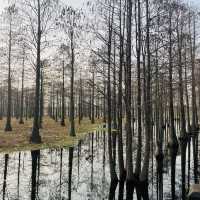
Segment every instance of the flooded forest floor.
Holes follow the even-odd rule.
[[[108,136],[107,132],[103,130],[91,132],[78,142],[78,144],[72,147],[60,148],[52,148],[41,150],[25,151],[15,152],[7,154],[3,153],[0,154],[0,161],[2,164],[0,167],[0,178],[2,181],[0,184],[0,199],[7,200],[13,199],[32,200],[38,199],[47,200],[93,200],[115,200],[113,199],[123,200],[127,199],[126,183],[120,180],[114,188],[110,180],[108,145]],[[199,174],[195,175],[195,169],[198,169],[194,161],[192,141],[189,149],[188,146],[186,151],[185,176],[185,184],[182,180],[181,152],[180,151],[171,158],[168,147],[164,148],[164,158],[162,163],[156,161],[154,154],[154,150],[151,151],[150,158],[149,180],[148,185],[149,200],[182,200],[187,198],[183,198],[181,193],[183,185],[188,188],[194,183],[196,178],[199,178]],[[136,191],[134,189],[133,199],[137,199]],[[136,154],[134,150],[133,159],[135,165]],[[137,145],[134,139],[133,146]],[[119,172],[118,166],[116,167],[117,173]]]

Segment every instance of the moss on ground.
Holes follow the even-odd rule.
[[[79,140],[84,138],[87,133],[97,130],[99,126],[103,124],[101,119],[95,120],[95,124],[91,124],[90,120],[86,119],[82,120],[80,126],[76,120],[75,124],[76,128],[76,137],[69,137],[69,121],[65,120],[66,127],[61,126],[59,122],[55,122],[55,121],[48,117],[44,117],[43,124],[43,128],[39,131],[42,138],[42,144],[31,144],[29,141],[30,136],[32,127],[32,120],[28,120],[23,124],[19,124],[18,120],[12,118],[12,124],[13,132],[5,132],[4,129],[5,123],[5,119],[0,121],[0,152],[11,153],[9,152],[17,151],[34,150],[38,149],[53,148],[57,148],[73,146],[77,144]]]

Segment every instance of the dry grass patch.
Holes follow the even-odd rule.
[[[4,132],[5,123],[5,119],[0,122],[0,152],[9,152],[16,151],[31,150],[49,148],[55,148],[71,146],[75,145],[81,139],[89,132],[96,130],[102,123],[101,119],[95,120],[95,124],[91,124],[90,119],[84,119],[79,126],[77,120],[75,120],[76,132],[76,137],[69,137],[69,120],[65,120],[66,126],[62,127],[59,122],[55,122],[55,121],[48,117],[44,117],[43,123],[43,127],[40,132],[42,139],[42,143],[37,145],[33,144],[30,144],[29,140],[31,132],[32,126],[32,120],[28,120],[23,124],[19,124],[18,120],[12,118],[12,124],[13,132]]]

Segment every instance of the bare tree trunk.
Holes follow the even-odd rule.
[[[193,16],[193,41],[192,41],[191,24],[191,15],[190,13],[189,20],[189,26],[190,42],[190,53],[191,57],[192,71],[192,131],[195,133],[198,125],[198,121],[196,113],[197,111],[196,98],[196,94],[195,87],[196,89],[195,72],[195,54],[196,48],[195,39],[196,35],[195,24],[195,16]]]
[[[80,124],[83,117],[83,95],[82,80],[81,76],[80,74],[80,79],[79,94],[79,124]]]
[[[146,8],[146,41],[147,61],[147,67],[146,74],[143,75],[146,76],[146,85],[143,86],[146,87],[146,96],[144,104],[145,108],[145,149],[143,165],[140,177],[140,181],[144,184],[144,188],[143,193],[142,195],[144,199],[149,199],[148,192],[148,179],[149,169],[150,149],[150,144],[152,132],[152,125],[151,118],[152,120],[151,97],[151,70],[150,43],[150,30],[149,32],[150,27],[149,0],[145,0]]]
[[[44,107],[43,109],[44,104],[43,106],[44,102],[44,101],[43,97],[44,99],[43,94],[44,96],[43,91],[43,75],[44,73],[42,67],[41,70],[41,77],[40,92],[40,100],[39,115],[39,128],[42,128],[43,119],[43,115]]]
[[[169,140],[170,146],[177,148],[178,147],[178,143],[175,129],[174,122],[174,112],[173,93],[173,82],[172,77],[173,71],[172,54],[172,5],[170,5],[169,16],[169,105],[170,123],[170,142]]]
[[[71,35],[71,39],[70,37],[71,43],[71,77],[70,94],[70,136],[76,136],[75,131],[74,113],[74,33],[72,29]]]
[[[4,97],[3,89],[1,86],[0,91],[0,100],[1,98],[0,103],[0,120],[2,120],[4,115],[3,111],[3,107]]]
[[[120,54],[119,74],[119,78],[118,95],[118,160],[119,166],[120,180],[124,181],[123,180],[125,177],[124,161],[123,156],[123,147],[122,130],[122,82],[123,66],[124,48],[123,46],[124,40],[122,32],[122,1],[120,0],[120,36],[120,50],[119,54]]]
[[[57,88],[56,95],[56,112],[55,121],[58,122],[58,116],[59,112],[58,114],[59,110],[59,106],[58,95],[58,90]]]
[[[37,22],[38,27],[37,32],[37,56],[36,73],[36,79],[35,94],[35,98],[34,115],[34,119],[33,123],[32,134],[30,138],[30,142],[35,143],[41,143],[41,137],[39,133],[39,111],[40,97],[39,99],[40,93],[40,72],[41,62],[40,57],[41,39],[41,27],[40,10],[40,0],[37,0],[38,18],[38,22]]]
[[[186,50],[187,48],[185,43],[184,62],[185,62],[184,64],[185,84],[185,97],[186,101],[187,115],[187,130],[190,135],[191,126],[190,123],[190,108],[189,101],[188,90],[188,86],[187,71],[187,50]]]
[[[136,41],[137,51],[137,113],[138,127],[137,125],[138,131],[138,145],[137,152],[136,163],[135,174],[137,179],[139,179],[139,176],[141,172],[141,160],[142,142],[142,137],[141,139],[142,132],[141,115],[141,71],[140,66],[141,48],[141,9],[140,0],[137,0],[137,7],[138,5],[137,12],[137,39],[136,37],[137,43]]]
[[[181,121],[181,137],[184,139],[186,136],[186,125],[185,114],[184,101],[183,82],[183,78],[182,76],[183,72],[182,67],[183,69],[182,62],[182,57],[183,39],[182,35],[183,23],[181,18],[181,23],[179,27],[179,22],[177,18],[177,34],[178,52],[178,65],[179,83],[179,93],[180,103]]]
[[[131,45],[132,37],[131,39],[132,33],[132,2],[133,1],[129,0],[127,2],[127,35],[126,54],[126,59],[125,78],[125,92],[126,96],[125,100],[126,114],[126,130],[127,138],[126,161],[126,166],[127,174],[126,178],[128,184],[129,183],[133,182],[133,169],[132,150],[132,133],[131,122],[132,118],[131,107],[131,67]]]
[[[65,82],[64,84],[65,80],[65,65],[63,60],[62,66],[63,64],[62,69],[62,80],[63,78],[62,83],[62,104],[61,119],[61,126],[65,126]]]
[[[20,115],[20,119],[19,124],[24,124],[23,116],[24,106],[24,71],[25,57],[25,49],[23,50],[23,54],[22,69],[22,79],[21,94],[21,104]]]
[[[114,33],[114,46],[113,44],[114,51],[113,55],[114,59],[113,68],[113,102],[112,100],[113,108],[113,112],[111,113],[113,113],[112,117],[113,115],[113,129],[116,130],[117,128],[117,121],[116,114],[117,110],[116,103],[116,36]],[[113,131],[112,133],[113,139],[112,137],[113,147],[113,159],[116,166],[116,136],[117,138],[116,133],[116,131]]]
[[[112,42],[112,38],[113,26],[112,28],[114,10],[114,4],[112,8],[112,0],[110,0],[109,17],[108,34],[108,61],[107,80],[107,97],[108,115],[108,150],[109,158],[110,172],[111,182],[116,182],[118,179],[115,169],[114,160],[113,161],[112,143],[112,129],[111,125],[112,121],[111,110],[112,112],[111,105],[111,83],[110,79],[111,73],[111,52]],[[111,8],[112,10],[111,12],[110,10]]]
[[[91,123],[94,124],[95,123],[94,114],[94,95],[95,85],[94,80],[95,76],[94,72],[95,74],[94,70],[94,66],[93,65],[92,74],[92,90],[91,105]]]
[[[12,43],[11,45],[12,39],[12,21],[10,21],[9,32],[9,47],[8,64],[8,93],[7,110],[7,116],[5,130],[6,132],[11,131],[12,131],[11,120],[11,110],[12,96],[11,91],[12,93],[11,88],[11,47]]]
[[[183,90],[184,92],[183,84],[183,80],[182,76],[183,72],[182,67],[183,69],[182,58],[183,39],[183,31],[182,33],[183,27],[183,19],[178,17],[177,18],[177,34],[178,52],[178,65],[179,83],[179,93],[180,103],[181,121],[181,128],[180,132],[181,132],[180,136],[181,154],[181,162],[182,180],[182,199],[184,200],[186,197],[186,185],[185,174],[186,168],[185,170],[186,164],[186,150],[187,144],[186,125],[185,114],[184,101],[184,97]],[[179,19],[180,21],[180,26],[179,23]],[[181,18],[181,14],[180,12],[180,16]]]

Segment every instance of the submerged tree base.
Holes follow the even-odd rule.
[[[133,199],[134,185],[134,181],[133,180],[129,181],[131,180],[127,180],[126,183],[126,200],[132,200]]]
[[[125,168],[121,174],[120,174],[119,178],[119,182],[123,182],[124,183],[126,179],[126,171]]]
[[[140,193],[142,198],[146,200],[149,200],[148,187],[149,185],[148,180],[143,180],[145,181],[140,181]]]
[[[163,152],[159,152],[161,151],[157,152],[156,151],[155,157],[157,161],[162,161],[164,159],[164,155]]]
[[[109,193],[109,200],[113,200],[115,197],[115,192],[118,184],[118,180],[114,180],[116,181],[111,181]]]

